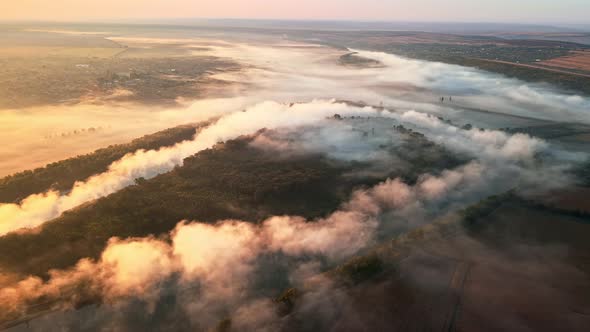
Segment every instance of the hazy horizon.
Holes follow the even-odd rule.
[[[269,1],[265,0],[255,0],[246,2],[238,0],[198,1],[180,0],[158,1],[147,3],[140,0],[117,1],[113,0],[91,0],[82,2],[71,0],[58,0],[50,2],[39,0],[24,0],[19,2],[7,1],[0,4],[0,21],[27,21],[90,22],[127,20],[131,21],[191,19],[233,19],[339,21],[442,23],[458,22],[463,23],[496,23],[556,25],[589,25],[590,21],[587,14],[590,10],[590,3],[583,0],[524,0],[517,3],[507,0],[495,1],[487,0],[475,2],[464,0],[450,0],[443,3],[434,0],[396,1],[372,0],[326,0],[319,3],[309,0],[296,1],[288,0]]]
[[[0,142],[0,264],[0,332],[92,331],[331,332],[381,331],[588,332],[590,320],[590,16],[589,0],[0,0]]]

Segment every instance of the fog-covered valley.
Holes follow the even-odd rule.
[[[171,63],[152,72],[130,70],[108,82],[118,95],[98,93],[74,101],[0,110],[3,145],[0,169],[8,176],[0,181],[0,253],[0,276],[0,325],[9,331],[88,330],[318,331],[443,329],[450,330],[551,330],[560,326],[579,331],[588,321],[588,226],[590,97],[545,84],[527,82],[470,67],[411,59],[383,52],[327,46],[327,42],[276,32],[228,33],[221,29],[185,31],[132,28],[127,32],[119,27],[110,32],[42,31],[51,35],[102,38],[125,48],[119,55],[140,63],[166,57]],[[201,78],[191,82],[174,64],[175,57],[188,61],[232,64],[204,71]],[[146,83],[151,74],[169,81],[181,81],[200,93],[166,94]],[[126,144],[105,147],[172,127],[177,127]],[[140,90],[150,88],[159,98],[147,100]],[[45,168],[8,175],[51,163]]]

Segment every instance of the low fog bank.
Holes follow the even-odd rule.
[[[240,135],[254,134],[263,128],[274,129],[260,133],[251,143],[254,147],[277,152],[278,157],[295,153],[324,153],[333,158],[387,163],[392,162],[370,151],[383,144],[396,145],[406,135],[424,135],[451,150],[468,156],[472,160],[463,165],[434,174],[422,174],[411,184],[400,178],[388,179],[370,188],[359,189],[336,211],[320,219],[310,220],[296,216],[274,216],[258,224],[236,220],[221,220],[214,224],[181,221],[166,238],[111,239],[98,261],[83,259],[72,270],[52,271],[48,280],[30,277],[0,291],[2,312],[8,317],[22,313],[41,299],[46,299],[57,312],[30,323],[31,328],[42,330],[49,324],[67,329],[100,328],[128,330],[157,326],[163,329],[211,329],[230,317],[232,328],[238,330],[266,329],[277,330],[284,323],[269,295],[287,285],[313,285],[306,301],[312,309],[329,293],[336,304],[340,293],[319,273],[378,243],[379,238],[386,238],[402,224],[412,223],[416,225],[457,210],[488,196],[512,189],[543,190],[569,184],[564,172],[564,160],[545,141],[522,134],[510,135],[500,131],[459,128],[428,114],[412,111],[398,113],[351,106],[345,103],[316,101],[311,103],[295,104],[262,103],[245,111],[228,115],[198,134],[194,141],[185,142],[165,151],[142,152],[131,155],[116,165],[125,165],[130,175],[171,167],[163,162],[152,164],[154,160],[182,162],[180,155],[188,154]],[[95,301],[104,305],[85,307],[78,316],[74,311],[60,311]],[[294,133],[302,134],[300,140],[292,140]],[[125,176],[114,179],[128,181]]]
[[[95,299],[105,304],[97,311],[106,315],[105,320],[96,316],[87,323],[106,328],[128,324],[129,329],[138,328],[133,322],[124,322],[126,312],[130,315],[141,307],[148,316],[155,314],[159,305],[177,310],[190,320],[185,323],[194,328],[212,328],[227,315],[231,316],[234,324],[272,324],[260,318],[259,314],[268,319],[278,319],[271,305],[262,306],[265,310],[254,315],[243,314],[252,305],[268,302],[257,287],[257,278],[267,278],[265,270],[275,265],[285,268],[280,260],[292,261],[287,267],[286,279],[308,278],[320,272],[322,265],[340,262],[374,243],[376,234],[383,224],[392,223],[427,211],[443,213],[440,203],[451,196],[455,202],[486,190],[490,181],[499,181],[494,176],[488,181],[485,169],[479,163],[471,163],[454,170],[448,170],[439,175],[423,175],[413,187],[398,179],[387,180],[370,189],[357,191],[339,210],[322,219],[310,220],[294,216],[277,216],[269,218],[259,225],[244,221],[221,221],[213,225],[196,222],[180,222],[170,234],[170,242],[150,237],[141,239],[112,239],[97,262],[83,258],[72,270],[51,272],[47,282],[33,276],[21,281],[13,287],[5,287],[0,292],[2,311],[8,317],[23,311],[40,300],[54,301],[55,309],[66,309]],[[241,323],[240,316],[249,321]],[[268,262],[268,256],[276,258]]]
[[[409,59],[386,53],[356,50],[360,56],[379,61],[385,65],[385,69],[376,74],[375,81],[382,85],[406,84],[423,90],[417,94],[412,94],[411,97],[420,100],[419,94],[429,95],[434,94],[435,99],[437,93],[446,98],[446,103],[439,103],[439,108],[444,109],[443,105],[451,109],[465,107],[512,115],[521,116],[560,122],[577,122],[590,123],[590,99],[586,96],[565,93],[548,85],[530,83],[487,72],[473,68],[436,62]],[[449,101],[448,96],[454,98]]]
[[[471,118],[470,109],[507,115],[500,127],[511,126],[512,116],[563,122],[582,122],[590,125],[590,99],[586,96],[569,94],[547,85],[526,82],[468,67],[405,58],[392,54],[351,49],[357,56],[379,62],[382,66],[348,66],[340,64],[340,56],[350,53],[322,46],[316,47],[311,44],[281,42],[268,44],[254,43],[238,43],[212,46],[209,51],[195,51],[195,54],[205,54],[228,58],[243,64],[244,70],[238,73],[223,73],[215,77],[229,81],[250,83],[244,89],[262,98],[284,102],[303,101],[315,98],[331,98],[366,102],[375,105],[383,103],[388,108],[438,113],[448,117],[455,115],[459,118]],[[479,126],[487,127],[485,123],[475,123]],[[440,97],[445,97],[445,102],[441,102]]]
[[[226,99],[204,99],[187,105],[182,110],[153,108],[143,106],[110,104],[106,105],[94,105],[50,106],[16,110],[0,110],[0,139],[5,143],[0,148],[0,177],[25,170],[29,170],[68,158],[92,152],[98,149],[114,144],[126,143],[141,136],[179,125],[204,121],[240,108],[247,104],[245,98],[228,98]]]
[[[147,178],[169,171],[182,163],[184,158],[211,147],[217,143],[243,135],[250,135],[261,129],[304,125],[309,124],[336,113],[348,115],[357,115],[378,114],[373,108],[360,108],[350,107],[344,104],[317,101],[305,104],[280,104],[272,102],[261,103],[249,108],[244,112],[231,113],[197,134],[193,140],[179,143],[174,146],[148,151],[141,150],[126,156],[111,164],[108,171],[94,176],[83,182],[77,182],[69,193],[62,193],[51,191],[30,196],[18,204],[0,204],[0,213],[2,220],[0,227],[0,235],[25,227],[35,227],[59,215],[63,212],[91,200],[108,195],[133,183],[135,179],[142,177]]]
[[[472,129],[464,130],[448,124],[433,116],[415,111],[395,112],[368,107],[353,106],[349,104],[318,100],[309,103],[281,104],[273,102],[264,102],[249,108],[242,112],[230,113],[197,134],[193,140],[179,143],[173,146],[149,151],[140,150],[112,163],[107,172],[96,175],[83,182],[77,182],[70,192],[64,193],[53,191],[31,195],[17,204],[0,204],[0,213],[2,220],[0,227],[0,235],[23,228],[34,228],[70,209],[89,201],[108,195],[134,183],[137,178],[150,178],[173,169],[176,165],[182,165],[184,158],[211,147],[219,142],[245,135],[250,135],[264,128],[294,128],[300,126],[313,124],[335,114],[342,116],[381,116],[420,128],[428,138],[443,145],[453,151],[470,154],[490,162],[502,163],[506,160],[514,160],[526,162],[534,157],[535,152],[542,149],[547,145],[543,141],[521,134],[510,135],[500,131]]]
[[[340,64],[339,57],[348,52],[323,46],[271,39],[267,36],[244,36],[239,38],[223,35],[189,36],[185,34],[175,38],[168,33],[161,33],[164,37],[159,37],[155,31],[153,36],[118,35],[112,39],[124,44],[149,49],[153,47],[160,48],[167,45],[187,52],[188,56],[211,56],[238,62],[243,70],[209,75],[212,81],[223,82],[222,89],[207,85],[203,89],[218,89],[215,95],[222,95],[225,99],[195,101],[179,99],[180,108],[149,107],[107,99],[96,104],[43,107],[19,110],[1,110],[0,115],[3,119],[0,136],[7,143],[0,150],[0,174],[29,169],[115,143],[120,143],[141,135],[175,125],[202,120],[233,111],[267,100],[282,102],[309,101],[313,99],[340,99],[360,101],[375,105],[383,104],[389,108],[435,113],[460,122],[470,122],[480,127],[493,128],[512,126],[523,119],[510,117],[514,115],[555,121],[590,123],[590,103],[588,97],[564,94],[547,86],[528,83],[465,67],[408,59],[385,53],[357,51],[359,56],[376,60],[384,65],[379,68],[348,67]],[[483,118],[469,108],[509,115]],[[440,103],[441,96],[447,97],[447,102]],[[453,102],[448,102],[448,96],[453,96]],[[23,150],[32,152],[23,155]]]
[[[421,135],[468,160],[462,165],[433,173],[420,174],[416,179],[388,178],[369,188],[359,188],[335,211],[315,221],[298,216],[273,216],[256,225],[249,220],[220,220],[213,224],[181,220],[173,231],[160,237],[111,239],[98,260],[82,259],[71,269],[50,271],[47,281],[36,277],[21,278],[0,290],[0,317],[16,320],[36,306],[48,309],[49,314],[13,329],[115,330],[126,331],[146,329],[176,330],[226,328],[237,330],[279,330],[289,323],[271,298],[287,286],[300,286],[308,290],[298,311],[329,318],[339,316],[332,306],[346,304],[347,296],[321,273],[404,229],[410,229],[454,213],[486,197],[515,189],[521,193],[540,192],[572,184],[568,169],[586,157],[558,149],[549,142],[524,134],[512,134],[498,130],[455,126],[444,119],[473,122],[461,107],[481,108],[514,115],[562,121],[590,123],[588,98],[562,94],[550,89],[462,67],[405,59],[388,54],[358,51],[360,55],[380,61],[386,68],[349,69],[336,64],[334,50],[236,44],[215,46],[214,53],[236,59],[252,67],[238,75],[218,75],[223,80],[250,80],[252,97],[201,101],[188,107],[186,114],[172,110],[155,114],[172,122],[193,121],[221,114],[220,119],[195,135],[195,139],[157,150],[136,151],[113,163],[108,171],[78,183],[68,192],[51,191],[30,196],[18,204],[0,204],[0,236],[20,229],[38,227],[74,207],[115,192],[134,183],[135,178],[150,178],[181,165],[185,158],[217,144],[244,135],[256,135],[251,146],[275,152],[278,158],[299,154],[319,153],[335,159],[373,163],[378,177],[394,164],[413,167],[380,151],[381,146],[394,147],[409,136]],[[386,107],[366,107],[324,98],[359,100]],[[439,102],[440,94],[453,95],[453,102]],[[317,97],[325,99],[298,103]]]

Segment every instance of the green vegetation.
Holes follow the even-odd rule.
[[[37,233],[11,234],[0,238],[0,251],[13,253],[9,255],[0,255],[0,268],[20,273],[43,275],[51,268],[67,268],[83,257],[96,258],[102,251],[108,239],[115,236],[124,238],[163,234],[173,229],[180,220],[194,220],[206,222],[228,219],[238,219],[257,222],[273,215],[299,215],[309,218],[325,216],[336,209],[344,201],[348,199],[352,191],[361,186],[371,186],[384,179],[371,176],[350,176],[362,173],[369,166],[359,162],[338,162],[319,155],[307,155],[289,158],[277,158],[276,154],[262,151],[251,147],[248,139],[243,138],[225,143],[186,159],[183,166],[149,180],[139,179],[135,185],[108,196],[65,213],[60,217],[44,225]],[[401,176],[411,181],[424,172],[436,172],[444,168],[456,166],[464,161],[420,136],[410,136],[405,144],[389,151],[406,157],[406,162],[412,164],[411,170],[404,172],[393,166],[390,174],[383,175],[393,177]]]
[[[541,244],[558,243],[586,251],[590,248],[586,239],[589,230],[590,214],[546,205],[534,200],[524,198],[513,191],[488,197],[460,211],[455,215],[420,227],[398,236],[386,243],[377,246],[358,256],[352,258],[326,273],[337,280],[342,280],[356,284],[373,279],[382,274],[396,274],[402,261],[417,249],[422,250],[430,244],[444,242],[460,241],[466,230],[469,237],[493,245],[502,247],[504,241],[543,243]],[[571,253],[574,260],[579,258],[576,253]],[[585,270],[590,271],[590,265],[584,265]]]
[[[321,39],[326,46],[337,45],[360,49],[384,52],[417,59],[440,62],[478,68],[487,71],[530,82],[544,82],[553,84],[563,89],[581,93],[590,94],[590,78],[578,75],[576,73],[588,74],[588,72],[571,69],[561,69],[565,72],[550,71],[540,68],[521,66],[521,64],[537,65],[539,61],[543,61],[571,55],[573,51],[580,51],[587,50],[590,46],[570,42],[543,40],[515,40],[486,36],[453,35],[410,31],[360,31],[347,33],[331,32],[317,33],[314,37]],[[494,61],[503,61],[511,63],[503,63]]]
[[[534,63],[538,60],[547,60],[563,56],[569,55],[571,50],[576,49],[582,46],[568,44],[562,45],[558,43],[550,42],[557,45],[525,45],[532,42],[524,42],[524,45],[499,45],[495,43],[483,44],[447,44],[439,43],[425,44],[421,43],[411,44],[398,44],[390,46],[387,50],[388,52],[411,57],[418,57],[425,60],[438,61],[442,58],[449,58],[456,57],[469,59],[470,58],[499,60],[517,63]]]
[[[350,66],[363,67],[378,67],[383,65],[378,61],[371,59],[365,58],[358,56],[356,52],[352,52],[341,56],[339,60],[341,64]]]
[[[296,160],[277,160],[274,156],[248,147],[247,141],[233,141],[214,149],[207,150],[185,160],[184,166],[150,180],[140,180],[133,186],[64,214],[60,218],[48,223],[36,234],[11,234],[0,238],[0,251],[13,253],[0,256],[0,265],[4,268],[25,273],[44,274],[49,268],[62,268],[70,266],[83,257],[97,257],[110,237],[117,236],[122,238],[166,233],[172,229],[182,219],[210,222],[226,219],[240,219],[256,221],[275,214],[298,214],[315,218],[336,208],[347,196],[355,184],[343,177],[344,171],[351,169],[336,165],[316,156],[310,156]]]
[[[290,288],[281,293],[274,301],[278,306],[278,313],[282,316],[289,315],[287,314],[291,313],[295,306],[297,301],[301,296],[301,291],[296,288]]]
[[[106,171],[111,163],[121,158],[125,155],[140,149],[150,150],[173,145],[179,142],[192,139],[197,129],[208,124],[204,123],[199,125],[189,125],[172,128],[136,139],[129,143],[110,146],[86,155],[71,158],[50,164],[42,168],[17,173],[0,179],[0,202],[17,202],[29,195],[46,191],[50,189],[61,191],[70,190],[76,181],[84,180],[93,175]]]
[[[25,31],[21,28],[4,28],[0,30],[0,40],[4,41],[0,47],[0,107],[9,109],[45,105],[77,103],[81,101],[98,102],[129,101],[145,104],[156,104],[177,105],[177,97],[192,98],[201,97],[205,91],[202,86],[206,83],[220,84],[220,81],[208,77],[215,72],[237,70],[239,65],[229,60],[208,56],[195,56],[190,48],[175,44],[159,45],[122,45],[101,35],[77,35],[45,32],[41,31]]]
[[[16,55],[0,56],[0,108],[17,108],[68,103],[77,103],[83,100],[103,102],[107,100],[114,101],[130,101],[145,104],[155,104],[176,105],[177,97],[192,98],[202,97],[204,90],[201,85],[208,80],[217,84],[221,82],[206,78],[209,74],[219,71],[236,69],[238,65],[212,57],[194,56],[160,58],[94,57],[66,53],[66,55],[48,55],[41,57],[25,57],[16,51]],[[43,54],[45,49],[32,51]]]
[[[587,186],[590,187],[590,160],[585,161],[587,162],[582,163],[575,168],[572,172],[577,178],[581,185]]]
[[[334,270],[332,271],[332,275],[343,281],[348,283],[357,284],[375,277],[385,270],[383,259],[378,255],[373,253],[368,255],[355,257],[354,258],[339,266]]]
[[[584,210],[579,209],[577,210],[565,209],[558,206],[545,204],[540,202],[533,201],[529,201],[530,206],[540,211],[546,211],[546,212],[576,217],[580,219],[581,222],[590,223],[590,213]]]
[[[489,225],[486,224],[487,218],[504,205],[513,206],[513,205],[532,210],[538,212],[542,212],[548,215],[558,215],[564,217],[573,217],[579,222],[586,223],[590,223],[590,213],[580,210],[573,210],[545,203],[543,201],[530,198],[526,198],[516,194],[513,190],[503,194],[491,196],[461,211],[463,226],[470,231],[478,231],[483,229]]]
[[[412,44],[408,45],[396,45],[383,50],[390,53],[423,60],[441,62],[476,68],[529,82],[548,83],[553,84],[563,89],[590,94],[589,78],[577,75],[529,67],[519,66],[518,63],[534,63],[537,59],[546,60],[569,54],[570,49],[562,48],[510,47],[506,48],[496,47],[482,48],[478,51],[479,47],[467,46],[455,46],[442,44],[438,45],[420,44]],[[495,62],[489,60],[498,60],[512,62],[515,64]],[[480,51],[485,53],[480,55]]]
[[[463,224],[466,228],[470,229],[474,229],[479,226],[482,219],[491,214],[505,202],[509,200],[513,200],[516,199],[515,193],[512,190],[506,193],[501,195],[494,195],[487,198],[474,205],[471,206],[463,210],[461,213],[463,220]]]

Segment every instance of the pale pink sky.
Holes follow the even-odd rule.
[[[590,0],[0,0],[0,20],[77,20],[164,18],[269,18],[294,19],[335,19],[447,21],[494,21],[587,23],[590,10]]]

